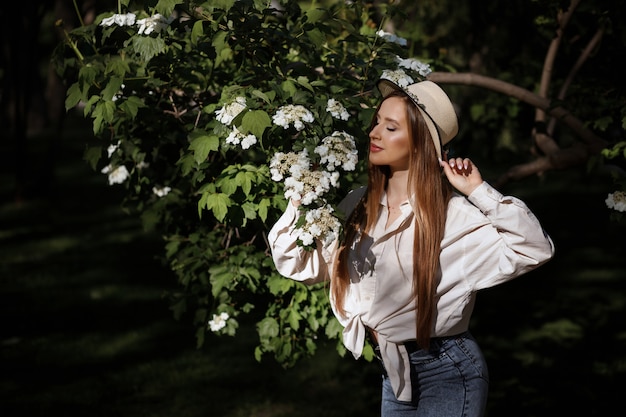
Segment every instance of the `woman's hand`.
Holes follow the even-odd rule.
[[[469,196],[483,181],[482,177],[478,169],[469,158],[452,158],[446,161],[440,161],[440,164],[443,168],[445,174],[452,185],[455,188],[460,192],[467,196]]]

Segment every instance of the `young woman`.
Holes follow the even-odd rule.
[[[279,272],[287,277],[308,283],[330,280],[331,305],[336,316],[344,327],[343,342],[356,358],[360,357],[367,335],[371,336],[384,368],[381,413],[383,417],[410,416],[482,416],[485,409],[488,386],[488,371],[481,351],[468,329],[477,291],[511,280],[547,262],[554,254],[553,243],[531,211],[520,199],[503,195],[484,181],[477,167],[467,158],[442,159],[442,147],[456,135],[458,127],[455,111],[446,93],[433,82],[425,81],[402,88],[389,80],[380,79],[378,87],[383,97],[370,128],[369,169],[368,185],[348,194],[339,207],[347,216],[343,240],[325,249],[319,244],[314,252],[299,247],[291,233],[298,217],[298,202],[292,200],[269,234],[273,258]]]

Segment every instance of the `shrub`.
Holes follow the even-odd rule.
[[[402,40],[380,30],[391,9],[377,9],[366,2],[338,2],[328,7],[303,8],[295,1],[224,0],[208,2],[160,0],[154,8],[137,9],[127,1],[120,1],[117,13],[101,13],[92,24],[73,29],[54,55],[59,73],[69,84],[65,108],[80,108],[93,122],[93,136],[84,155],[91,166],[107,175],[110,184],[126,188],[125,208],[140,216],[145,227],[164,237],[163,259],[177,276],[179,290],[170,294],[172,311],[177,318],[189,313],[197,328],[197,346],[203,345],[207,332],[235,336],[242,315],[257,311],[259,342],[255,354],[259,361],[266,353],[288,367],[304,355],[312,354],[321,340],[336,340],[339,352],[345,352],[340,342],[341,327],[331,313],[325,285],[307,286],[278,276],[268,251],[266,233],[286,206],[286,197],[302,198],[301,245],[312,246],[312,237],[331,240],[341,231],[334,222],[329,230],[308,229],[306,219],[339,219],[333,210],[338,198],[364,179],[363,157],[356,163],[356,154],[364,155],[369,124],[378,98],[374,85],[385,69],[397,70],[399,65],[415,80],[426,74],[430,67],[418,61],[406,58]]]

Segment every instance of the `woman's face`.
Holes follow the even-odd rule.
[[[372,164],[377,165],[387,165],[393,170],[406,170],[409,166],[410,144],[409,127],[407,116],[406,102],[401,98],[397,97],[390,97],[383,101],[376,116],[375,124],[369,135],[370,139],[370,146],[369,159]]]

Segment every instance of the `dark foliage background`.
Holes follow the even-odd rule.
[[[196,349],[191,322],[174,320],[163,294],[176,288],[175,277],[157,258],[162,246],[158,236],[143,232],[138,219],[124,213],[119,206],[123,191],[107,184],[104,176],[93,172],[81,158],[92,127],[73,112],[65,117],[55,91],[64,91],[49,71],[49,53],[58,40],[53,29],[54,13],[70,15],[67,1],[2,4],[4,51],[12,50],[16,55],[2,54],[2,118],[5,129],[0,142],[0,415],[5,416],[189,416],[378,416],[379,385],[377,364],[339,357],[333,346],[323,346],[316,355],[287,370],[270,361],[256,362],[252,353],[257,342],[253,316],[243,323],[237,338],[209,336],[201,349]],[[623,225],[611,221],[604,200],[613,187],[611,176],[579,165],[505,184],[503,192],[521,197],[534,210],[557,245],[557,255],[549,264],[521,279],[480,294],[472,327],[490,363],[492,385],[488,416],[605,416],[620,406],[621,389],[626,383],[626,264]],[[465,69],[498,75],[531,88],[536,81],[553,22],[545,21],[532,25],[522,16],[534,14],[534,7],[551,8],[562,2],[422,2],[404,7],[405,17],[397,22],[398,34],[420,37],[432,47],[414,53],[435,56]],[[495,178],[509,166],[529,159],[534,110],[504,97],[470,87],[450,86],[467,115],[457,150],[478,159],[488,178]],[[582,72],[593,80],[575,91],[572,109],[589,114],[590,125],[619,110],[606,92],[624,92],[617,60],[623,51],[623,1],[606,2],[612,25],[599,61],[591,61]],[[624,138],[618,122],[605,130],[605,139],[615,142]],[[591,10],[574,27],[598,21]],[[564,47],[575,51],[579,37]],[[558,65],[566,69],[575,53]],[[574,139],[565,133],[563,145]]]

